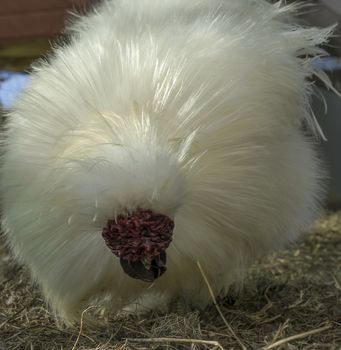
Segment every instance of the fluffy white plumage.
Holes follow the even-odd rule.
[[[304,28],[290,22],[289,15],[297,6],[272,5],[262,0],[109,0],[89,15],[82,17],[70,28],[71,44],[56,48],[50,61],[36,66],[30,85],[11,113],[7,127],[1,175],[2,181],[3,227],[16,256],[29,267],[51,306],[67,321],[76,320],[88,303],[106,300],[106,308],[116,311],[138,299],[147,302],[149,296],[163,304],[179,296],[195,306],[205,307],[210,298],[197,265],[198,260],[205,270],[216,293],[226,292],[232,282],[241,278],[243,269],[256,258],[295,239],[315,216],[322,193],[321,172],[312,141],[300,128],[304,120],[313,125],[309,104],[313,86],[306,80],[314,73],[311,64],[313,57],[324,53],[317,47],[328,39],[331,29]],[[118,260],[105,244],[100,232],[110,217],[138,207],[151,209],[173,217],[175,224],[173,242],[167,250],[167,272],[152,285],[131,278],[123,272]]]

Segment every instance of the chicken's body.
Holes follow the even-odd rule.
[[[97,11],[78,20],[71,28],[71,43],[56,49],[50,62],[37,67],[29,87],[11,113],[6,134],[2,171],[3,226],[16,256],[28,266],[53,308],[68,321],[76,320],[88,303],[106,300],[108,308],[116,311],[142,297],[161,295],[163,302],[179,296],[194,305],[205,306],[211,300],[196,262],[201,263],[216,293],[227,291],[231,283],[241,277],[243,269],[256,258],[295,239],[315,216],[321,194],[321,171],[311,141],[300,129],[303,121],[310,121],[309,108],[311,85],[306,79],[312,75],[311,58],[320,52],[315,46],[325,42],[329,30],[305,29],[287,23],[286,17],[291,7],[285,8],[259,0],[111,0],[99,7]],[[170,228],[174,227],[172,240],[167,249],[167,271],[152,284],[130,277],[123,271],[118,258],[111,252],[102,236],[104,227],[120,215],[142,209],[163,215]],[[111,248],[119,255],[121,246]]]

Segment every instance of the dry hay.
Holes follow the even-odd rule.
[[[294,247],[269,257],[252,268],[245,283],[245,287],[239,295],[231,295],[201,313],[195,312],[186,313],[181,310],[177,313],[162,315],[152,313],[144,318],[132,316],[111,320],[109,327],[99,327],[95,330],[81,327],[59,329],[46,308],[39,292],[35,287],[31,286],[26,271],[13,263],[5,248],[0,245],[1,262],[0,267],[0,350],[29,349],[111,350],[146,349],[189,349],[193,350],[206,349],[293,349],[341,349],[341,212],[329,214],[325,219],[318,221],[310,233]]]

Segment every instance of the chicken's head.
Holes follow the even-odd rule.
[[[152,282],[166,271],[166,250],[171,242],[174,225],[173,220],[167,216],[159,213],[156,213],[151,210],[138,209],[133,212],[120,215],[114,219],[109,219],[106,226],[103,230],[102,235],[107,245],[114,254],[120,258],[120,262],[123,269],[130,277],[140,279],[147,282]]]

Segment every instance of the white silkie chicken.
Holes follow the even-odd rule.
[[[215,293],[225,293],[232,282],[241,278],[243,270],[255,259],[294,240],[316,214],[323,191],[323,177],[312,139],[301,130],[302,124],[314,125],[310,112],[312,59],[324,53],[318,46],[327,40],[332,29],[304,28],[290,22],[290,14],[297,6],[284,6],[260,0],[110,0],[103,3],[93,12],[80,18],[68,29],[72,38],[69,43],[55,49],[49,61],[36,65],[29,86],[10,113],[5,133],[1,173],[2,222],[8,241],[19,261],[27,265],[52,308],[67,322],[76,321],[88,304],[105,302],[106,309],[116,312],[137,300],[144,305],[152,296],[156,308],[180,297],[195,307],[203,307],[211,300],[198,266],[198,260],[206,272]]]

